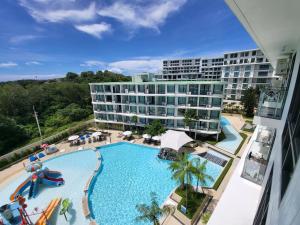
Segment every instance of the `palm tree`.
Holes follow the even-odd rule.
[[[136,125],[138,121],[138,117],[135,115],[134,114],[131,118],[131,120],[135,125],[135,130],[137,130],[137,129]]]
[[[135,220],[138,222],[142,221],[146,222],[147,221],[151,222],[155,225],[159,225],[159,218],[164,215],[167,215],[174,212],[174,207],[170,205],[166,205],[161,208],[159,206],[156,193],[152,192],[150,193],[151,199],[151,205],[141,204],[136,205],[136,209],[139,211],[140,215],[141,216],[137,216]]]
[[[174,161],[170,163],[169,168],[173,173],[172,178],[173,179],[180,183],[180,187],[183,191],[184,189],[185,185],[186,187],[186,207],[187,209],[188,195],[188,185],[190,185],[192,181],[193,173],[194,169],[193,168],[193,163],[188,158],[188,154],[184,153],[180,155],[179,156],[178,161]]]
[[[201,162],[200,158],[194,158],[193,161],[194,164],[193,169],[193,174],[197,179],[197,187],[196,191],[198,192],[199,181],[202,184],[206,185],[207,180],[209,180],[214,181],[214,180],[210,175],[206,174],[206,166],[208,162],[206,159],[204,162]],[[204,193],[202,186],[201,185],[202,193]]]
[[[189,128],[189,135],[191,135],[191,125],[194,120],[198,120],[196,119],[198,118],[196,110],[192,109],[189,109],[185,111],[184,115],[184,119],[183,119],[185,126],[188,126]]]

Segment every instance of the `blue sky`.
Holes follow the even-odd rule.
[[[256,48],[255,44],[223,0],[1,0],[0,5],[0,81],[9,80],[34,78],[36,75],[39,79],[65,76],[68,71],[78,72],[88,70],[100,70],[107,69],[130,75],[145,71],[154,72],[160,70],[162,59],[202,56],[219,56],[225,51],[238,50]]]

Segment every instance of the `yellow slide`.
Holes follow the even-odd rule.
[[[57,198],[52,200],[44,211],[44,212],[40,217],[35,224],[36,225],[46,225],[47,223],[47,219],[48,221],[51,217],[53,213],[59,204],[61,200],[61,198]]]

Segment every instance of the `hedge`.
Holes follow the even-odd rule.
[[[231,158],[227,163],[225,167],[220,175],[214,184],[213,187],[214,190],[217,190],[223,180],[231,166],[233,162],[233,158]]]

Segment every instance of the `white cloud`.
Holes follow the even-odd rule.
[[[80,25],[75,25],[75,28],[80,31],[84,32],[93,36],[100,39],[102,38],[103,33],[110,32],[111,30],[111,25],[106,23],[98,23],[100,24],[96,24]]]
[[[36,61],[29,61],[24,64],[28,65],[42,65],[40,62]]]
[[[127,26],[133,28],[140,28],[138,27],[151,28],[159,31],[159,25],[163,24],[167,18],[170,14],[177,11],[185,4],[187,0],[166,0],[160,1],[156,0],[152,0],[149,4],[139,4],[141,5],[135,4],[126,3],[123,1],[118,1],[111,5],[106,7],[101,8],[98,12],[99,15],[105,17],[110,17],[115,19]]]
[[[85,63],[80,64],[80,66],[85,67],[102,67],[107,65],[108,64],[102,61],[94,60],[89,60],[87,61],[83,62]]]
[[[0,63],[0,68],[7,68],[14,67],[18,66],[18,64],[14,62],[2,62],[4,63]]]
[[[76,3],[76,1],[70,1],[64,0],[60,1],[56,0],[51,1],[45,0],[38,0],[40,1],[32,0],[20,0],[20,5],[26,8],[28,12],[33,18],[39,22],[61,22],[65,21],[76,22],[90,21],[95,19],[96,13],[96,5],[93,1],[88,7],[84,8]]]
[[[162,65],[162,61],[159,59],[145,59],[141,60],[135,59],[133,60],[128,60],[118,61],[112,62],[108,64],[107,69],[110,70],[121,73],[132,75],[144,72],[157,72],[161,70]]]
[[[10,43],[14,44],[18,44],[29,41],[34,40],[38,38],[40,38],[40,36],[34,35],[17,35],[19,36],[14,36],[9,39]]]

